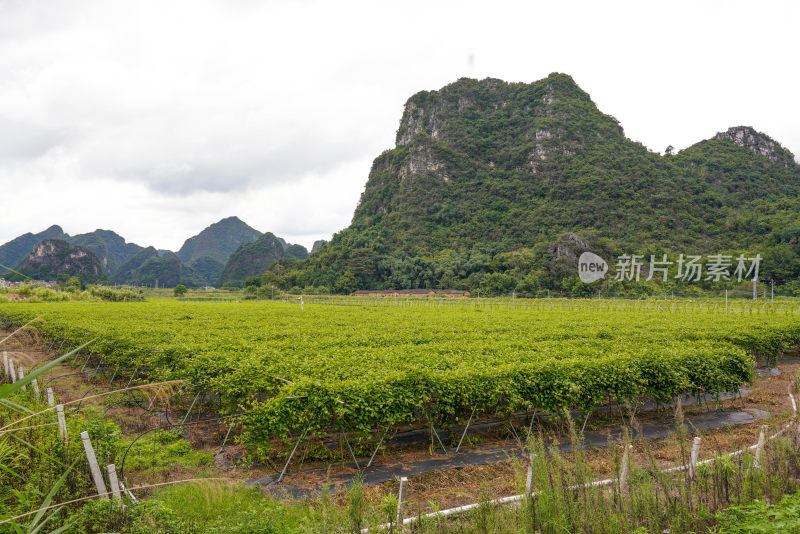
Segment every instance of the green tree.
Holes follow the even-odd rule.
[[[176,297],[180,297],[184,296],[187,292],[188,290],[186,286],[182,284],[179,284],[174,287],[173,292]]]
[[[335,283],[334,290],[338,293],[349,293],[354,292],[356,288],[357,280],[349,270],[346,270],[343,275],[338,278]]]
[[[68,291],[80,291],[84,289],[83,281],[79,277],[75,276],[71,276],[67,281],[64,288]]]

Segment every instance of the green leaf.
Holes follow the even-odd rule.
[[[52,487],[50,491],[42,502],[39,510],[28,527],[28,534],[36,534],[49,520],[56,511],[52,512],[45,521],[41,521],[41,520],[51,503],[54,496],[65,482],[68,475],[77,463],[79,461],[76,459],[71,466],[68,467]]]

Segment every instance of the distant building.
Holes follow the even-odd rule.
[[[56,285],[56,281],[34,280],[29,280],[22,282],[10,282],[4,279],[5,278],[0,278],[0,287],[9,288],[17,288],[25,285],[41,287],[46,287],[50,288]]]
[[[389,297],[432,297],[436,296],[449,297],[469,297],[471,292],[452,289],[389,289],[387,290],[359,290],[352,293],[351,296]]]

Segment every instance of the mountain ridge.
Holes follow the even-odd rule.
[[[800,169],[790,152],[766,135],[748,127],[734,127],[673,154],[661,155],[626,137],[620,122],[599,110],[589,95],[566,74],[555,73],[531,84],[462,78],[435,91],[420,91],[407,100],[393,147],[376,156],[350,225],[306,260],[293,264],[283,259],[274,267],[269,279],[282,287],[319,287],[344,292],[360,289],[431,287],[509,292],[518,287],[526,292],[595,290],[574,285],[578,276],[559,267],[551,249],[565,234],[574,235],[596,247],[621,254],[627,249],[661,252],[762,249],[774,264],[785,263],[778,258],[791,254],[790,268],[773,265],[773,274],[800,275],[800,249],[793,235],[781,244],[781,228],[794,228],[800,195]]]
[[[162,287],[180,283],[190,286],[210,285],[216,283],[225,268],[229,255],[226,251],[252,241],[242,241],[242,236],[247,239],[257,233],[263,235],[236,217],[227,217],[211,225],[184,243],[184,258],[189,250],[189,263],[182,261],[175,252],[140,246],[134,243],[130,243],[114,231],[101,229],[69,237],[58,224],[36,234],[26,233],[0,246],[0,257],[7,258],[7,263],[0,263],[27,275],[44,276],[49,279],[64,271],[55,262],[55,257],[67,258],[64,246],[73,247],[75,251],[88,251],[99,262],[102,273],[77,273],[91,281],[108,279],[120,284],[153,285],[157,283]],[[52,250],[47,261],[47,269],[27,262],[31,252],[48,239],[57,239],[64,242],[65,246],[59,245]],[[304,246],[291,244],[277,237],[280,242],[281,253],[279,257],[305,258],[308,254]],[[20,276],[7,271],[4,276],[15,281]],[[265,263],[265,268],[270,264],[272,260]]]

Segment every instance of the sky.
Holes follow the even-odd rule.
[[[796,2],[551,2],[347,2],[228,0],[224,1],[0,0],[0,242],[59,223],[71,236],[103,227],[141,245],[177,250],[184,240],[224,217],[235,215],[255,228],[310,247],[316,239],[326,239],[349,224],[375,157],[393,145],[405,101],[419,90],[435,90],[464,76],[530,83],[556,71],[570,74],[602,110],[620,120],[627,136],[660,153],[670,144],[679,150],[731,126],[750,125],[774,138],[796,155],[800,154],[800,109],[798,64],[800,8]]]

